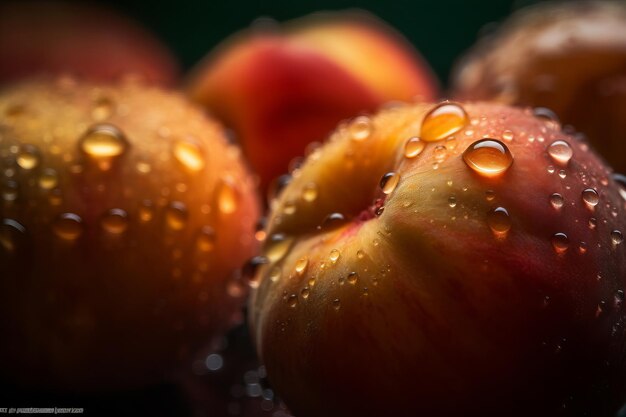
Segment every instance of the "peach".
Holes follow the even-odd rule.
[[[344,13],[318,14],[288,23],[278,32],[251,30],[239,34],[228,40],[196,67],[187,83],[187,92],[193,100],[205,106],[238,134],[245,154],[260,177],[262,189],[266,189],[273,179],[287,170],[290,161],[303,153],[308,143],[323,140],[339,121],[364,111],[371,111],[390,100],[409,100],[419,96],[425,99],[433,99],[438,93],[437,83],[432,72],[416,51],[398,34],[385,24],[369,15]]]
[[[612,415],[624,398],[626,345],[624,295],[626,276],[626,188],[586,143],[564,131],[556,121],[526,110],[496,104],[444,102],[438,105],[418,104],[387,109],[369,119],[358,118],[339,127],[326,144],[309,156],[274,203],[268,222],[264,254],[267,259],[251,283],[255,290],[249,307],[254,339],[273,386],[296,416],[499,416]],[[356,122],[364,133],[356,138],[352,134]]]
[[[168,86],[177,83],[179,69],[176,60],[168,49],[150,33],[136,22],[106,7],[78,2],[44,0],[40,1],[12,1],[0,3],[0,85],[41,73],[54,74],[67,73],[98,81],[109,81],[129,73],[142,77],[147,82]]]
[[[554,4],[542,4],[517,13],[502,25],[496,33],[479,41],[458,64],[453,79],[455,95],[463,99],[492,100],[513,104],[547,107],[554,111],[564,123],[572,124],[585,134],[602,155],[619,171],[626,172],[626,123],[623,116],[626,105],[626,6],[619,2],[595,1],[591,2],[565,2]]]
[[[0,314],[8,320],[1,321],[0,379],[24,386],[68,390],[122,389],[170,379],[194,351],[225,330],[242,305],[245,287],[238,280],[238,267],[257,250],[254,235],[259,210],[254,181],[242,161],[239,148],[228,143],[221,127],[179,94],[131,81],[102,85],[61,78],[57,80],[43,79],[15,85],[0,92],[0,171],[3,179],[0,201]]]

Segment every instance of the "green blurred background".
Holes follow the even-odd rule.
[[[282,21],[302,16],[316,11],[327,10],[363,9],[375,14],[392,25],[413,43],[431,64],[442,82],[446,83],[452,65],[459,56],[472,45],[481,32],[493,29],[495,24],[517,9],[539,1],[529,0],[442,0],[366,1],[358,2],[342,0],[295,0],[254,1],[250,0],[216,1],[208,0],[150,1],[128,0],[109,0],[104,2],[135,18],[152,30],[177,54],[185,69],[189,68],[222,40],[231,34],[248,26],[258,17],[267,17]]]

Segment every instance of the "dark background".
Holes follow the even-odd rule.
[[[222,40],[235,32],[248,26],[258,17],[269,17],[281,22],[317,11],[329,10],[364,9],[378,16],[393,26],[412,42],[430,63],[444,84],[447,80],[450,69],[454,61],[473,44],[481,31],[493,29],[494,25],[518,8],[540,2],[536,0],[439,0],[367,1],[357,2],[342,0],[276,0],[272,1],[228,0],[180,0],[176,1],[102,0],[106,3],[138,20],[157,34],[179,57],[184,69],[188,69]]]

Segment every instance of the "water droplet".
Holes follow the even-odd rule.
[[[439,163],[443,162],[446,158],[447,156],[447,149],[444,145],[439,145],[435,147],[433,154],[435,160]]]
[[[398,184],[400,179],[400,175],[394,172],[388,172],[382,176],[380,182],[380,186],[384,194],[391,194],[395,189]]]
[[[498,207],[488,213],[487,218],[487,222],[494,235],[499,236],[497,237],[505,236],[511,228],[512,224],[508,211],[503,207]]]
[[[584,254],[587,252],[588,248],[587,242],[581,241],[579,245],[579,252],[580,254]]]
[[[328,230],[341,225],[345,223],[345,217],[340,213],[331,213],[325,217],[322,223],[318,228],[318,230]]]
[[[14,181],[9,180],[2,183],[2,198],[7,202],[12,202],[16,201],[19,195],[19,187],[18,183]]]
[[[128,147],[128,143],[122,132],[115,126],[108,124],[98,124],[91,127],[81,138],[79,144],[80,148],[84,153],[93,158],[111,159],[122,155]]]
[[[508,130],[505,130],[502,134],[502,139],[507,141],[511,141],[514,139],[514,135],[512,131]]]
[[[353,271],[354,272],[350,272],[347,277],[347,282],[353,285],[355,285],[357,282],[359,278],[359,277],[358,273]]]
[[[621,197],[626,201],[626,176],[625,176],[621,174],[613,174],[612,178],[618,185],[618,190]]]
[[[513,157],[508,148],[504,143],[493,139],[484,139],[476,142],[469,146],[463,154],[463,160],[469,167],[479,174],[486,177],[495,177],[501,175],[510,167],[513,162]]]
[[[332,301],[332,305],[335,310],[339,310],[341,306],[341,303],[339,299],[337,298]]]
[[[468,116],[463,107],[455,103],[445,102],[438,105],[426,114],[422,123],[420,136],[422,140],[428,142],[439,141],[459,131],[465,127],[468,122]]]
[[[456,197],[454,196],[450,196],[448,199],[448,203],[449,207],[453,208],[456,207],[457,203]]]
[[[567,174],[565,170],[559,170],[558,175],[558,176],[562,179],[566,178]]]
[[[213,251],[215,247],[216,237],[215,232],[213,228],[209,226],[203,226],[198,232],[196,239],[196,246],[200,252],[209,252]]]
[[[491,190],[487,190],[485,193],[485,197],[487,201],[493,201],[495,198],[495,191]]]
[[[564,199],[562,195],[558,193],[553,193],[550,197],[550,203],[554,209],[560,209],[563,207],[564,203]]]
[[[624,291],[620,289],[621,290],[617,290],[615,295],[614,298],[614,306],[616,309],[620,309],[622,307],[625,297]]]
[[[610,234],[612,244],[615,246],[620,245],[623,241],[623,235],[621,231],[617,230],[613,230]]]
[[[334,249],[332,250],[331,250],[329,258],[332,263],[336,263],[340,256],[340,254],[339,250],[335,249]]]
[[[363,259],[365,255],[363,250],[358,250],[357,253],[357,258],[359,259]]]
[[[201,171],[205,165],[205,161],[201,147],[196,143],[186,140],[178,140],[174,142],[173,150],[173,154],[176,160],[189,170],[195,172]]]
[[[367,139],[371,135],[373,128],[370,118],[366,116],[359,116],[354,119],[350,124],[349,128],[349,132],[353,140],[360,141]]]
[[[557,163],[561,165],[565,165],[569,162],[573,155],[573,151],[570,145],[566,142],[562,140],[557,140],[552,143],[548,148],[548,153],[551,158]]]
[[[309,295],[310,295],[310,291],[309,287],[304,287],[301,291],[301,297],[304,299],[308,299]]]
[[[416,137],[412,137],[406,142],[404,152],[404,156],[407,158],[413,158],[421,154],[425,147],[425,143]]]
[[[176,201],[169,204],[166,208],[165,214],[166,224],[173,230],[178,231],[183,229],[186,225],[188,217],[188,212],[186,207],[184,203]]]
[[[0,249],[9,253],[14,253],[19,250],[19,248],[24,238],[27,229],[19,222],[13,219],[5,218],[0,223]]]
[[[561,254],[566,252],[569,247],[569,239],[565,233],[556,233],[552,236],[551,241],[552,245],[556,253]]]
[[[113,111],[113,102],[109,99],[105,97],[101,97],[95,101],[92,111],[91,115],[94,120],[100,122],[108,118],[112,115]]]
[[[281,233],[273,234],[266,241],[265,256],[272,262],[276,262],[283,258],[287,253],[293,242],[293,238],[287,236]]]
[[[275,266],[271,269],[270,270],[268,276],[271,282],[276,282],[280,279],[282,275],[282,271],[280,267],[276,266]]]
[[[298,302],[298,298],[296,294],[292,294],[287,297],[287,302],[289,306],[289,307],[294,308],[297,306]]]
[[[553,123],[558,124],[559,122],[558,116],[551,110],[547,108],[543,107],[537,107],[533,109],[533,115],[538,118],[550,123]]]
[[[555,171],[555,167],[551,165],[550,164],[547,168],[547,172],[550,174],[553,174]]]
[[[588,208],[593,209],[599,202],[599,196],[596,190],[592,188],[587,188],[589,189],[585,189],[582,193],[582,198],[584,202],[587,206]]]
[[[76,214],[72,213],[63,213],[57,217],[53,223],[52,227],[54,232],[59,238],[67,240],[75,240],[80,237],[83,231],[83,223],[81,217]]]
[[[218,186],[217,195],[217,204],[220,212],[224,214],[230,214],[236,211],[238,207],[239,199],[239,195],[232,177],[228,176],[222,178]]]
[[[146,222],[151,221],[154,215],[154,207],[151,201],[149,200],[143,200],[139,206],[138,210],[139,218],[142,222]]]
[[[152,168],[150,164],[146,162],[141,162],[141,161],[136,163],[136,168],[139,173],[143,174],[147,174],[151,172]]]
[[[112,234],[120,234],[126,231],[128,224],[127,212],[119,208],[115,208],[110,210],[105,213],[101,220],[101,224],[104,230]]]
[[[307,267],[309,262],[307,257],[303,257],[298,260],[295,265],[295,270],[297,274],[302,275],[305,271]]]
[[[41,188],[45,190],[49,190],[55,188],[58,184],[58,175],[55,170],[50,168],[45,168],[39,176],[38,183]]]
[[[22,145],[17,156],[16,161],[21,168],[25,170],[30,170],[36,168],[39,164],[41,157],[38,148],[32,145]]]
[[[316,200],[318,195],[318,191],[317,186],[315,183],[309,183],[303,188],[302,195],[302,199],[307,202],[312,202]]]
[[[589,228],[591,229],[595,229],[597,226],[597,219],[593,217],[589,219],[588,224]]]

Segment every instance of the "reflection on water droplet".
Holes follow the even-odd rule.
[[[332,250],[331,250],[329,258],[332,263],[336,263],[340,256],[340,254],[339,250],[335,249],[334,249]]]
[[[450,196],[448,199],[448,203],[449,207],[453,208],[456,207],[457,203],[456,198],[455,196]]]
[[[270,262],[276,262],[283,258],[286,255],[292,244],[294,239],[285,235],[281,233],[276,233],[278,234],[273,234],[266,240],[265,255]]]
[[[307,257],[303,257],[298,260],[295,265],[295,270],[297,274],[302,275],[305,271],[307,267],[309,262]]]
[[[445,102],[438,105],[426,114],[422,122],[420,138],[427,142],[439,141],[459,131],[465,127],[468,122],[468,116],[462,106],[455,103]]]
[[[563,207],[564,203],[564,199],[561,194],[557,193],[553,193],[550,197],[550,203],[554,209],[560,209]]]
[[[358,273],[353,271],[354,272],[350,272],[347,277],[347,282],[353,285],[355,285],[357,282],[359,278],[359,277]]]
[[[406,141],[404,152],[404,156],[407,158],[413,158],[421,154],[425,147],[425,143],[415,136]]]
[[[173,154],[176,160],[189,170],[193,172],[201,171],[205,165],[205,161],[201,147],[195,142],[184,140],[178,140],[174,142],[173,150]]]
[[[128,224],[127,213],[123,210],[118,208],[114,208],[105,213],[101,220],[101,224],[104,230],[112,234],[120,234],[126,231]]]
[[[569,247],[569,239],[565,233],[556,233],[552,236],[551,241],[552,245],[556,253],[561,254],[566,252]]]
[[[391,194],[395,189],[398,184],[400,179],[400,175],[394,172],[388,172],[381,177],[380,183],[380,187],[385,195]]]
[[[316,200],[318,195],[317,185],[314,183],[309,183],[303,188],[302,195],[302,199],[307,202],[312,202]]]
[[[488,213],[487,218],[487,222],[490,228],[494,234],[498,237],[502,237],[506,235],[509,231],[512,225],[512,223],[508,211],[503,207],[498,207]]]
[[[514,135],[512,131],[508,130],[505,130],[502,134],[502,139],[507,141],[511,141],[514,139]]]
[[[463,159],[467,166],[482,176],[489,177],[495,177],[501,175],[508,170],[513,162],[513,157],[508,148],[504,143],[493,139],[482,139],[469,146],[463,154]]]
[[[84,153],[93,158],[102,158],[107,159],[117,157],[123,154],[128,147],[128,143],[122,132],[115,126],[108,124],[98,124],[91,127],[82,137],[79,142],[79,147]]]
[[[584,202],[588,208],[593,209],[599,202],[599,196],[595,189],[591,188],[587,188],[589,189],[585,189],[582,193],[582,198]]]
[[[72,213],[63,213],[56,218],[53,223],[52,227],[55,234],[60,238],[66,240],[75,240],[80,237],[83,231],[83,223],[81,217],[76,214]]]
[[[349,128],[349,132],[353,140],[360,141],[367,139],[371,135],[373,128],[370,118],[366,116],[359,116],[354,119],[350,124]]]
[[[620,245],[623,241],[623,235],[621,231],[617,230],[613,230],[610,234],[612,244],[615,246]]]
[[[551,158],[557,163],[561,165],[565,165],[569,162],[573,155],[573,151],[570,145],[566,142],[562,140],[557,140],[552,143],[548,148],[548,153]]]

